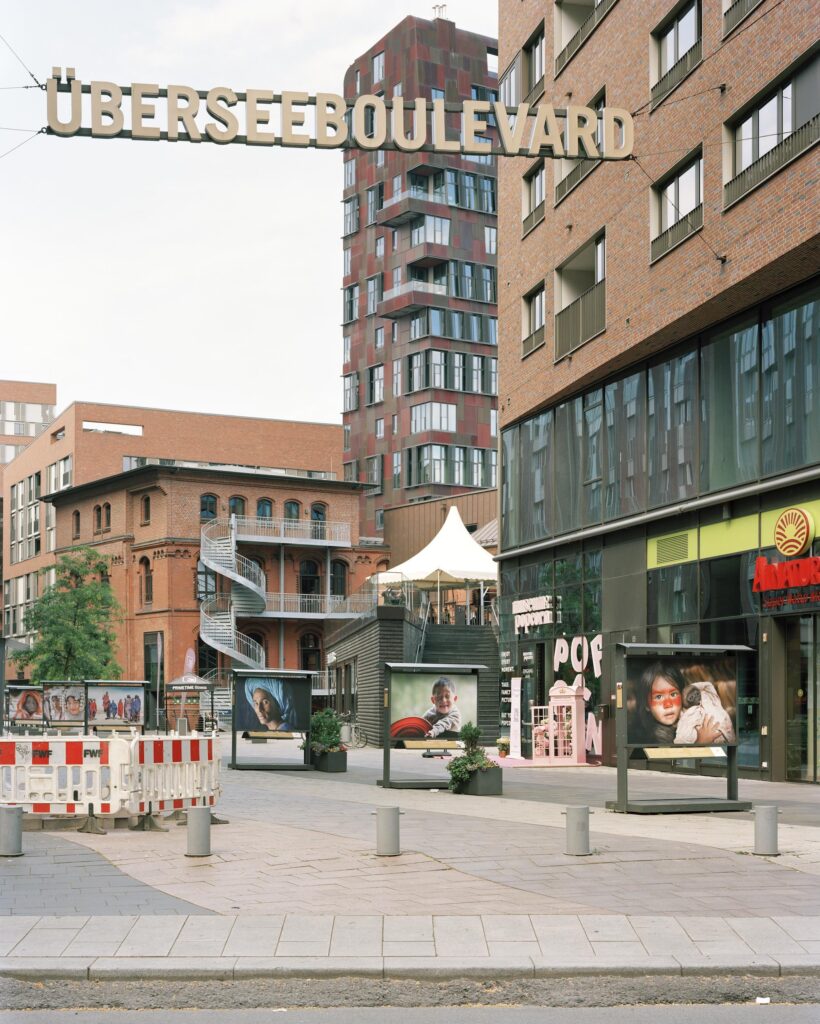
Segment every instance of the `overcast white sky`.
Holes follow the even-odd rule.
[[[0,162],[0,378],[56,382],[59,408],[80,400],[330,422],[341,419],[341,153],[288,149],[37,137]],[[55,66],[75,66],[78,79],[214,86],[341,92],[344,72],[351,62],[408,13],[432,19],[432,3],[400,0],[143,0],[139,4],[92,0],[2,0],[0,32],[42,82]],[[37,129],[46,123],[45,93],[1,88],[0,128]],[[449,0],[446,15],[461,28],[497,35],[497,0]],[[27,73],[0,41],[0,87],[30,84]],[[0,155],[27,137],[20,132],[1,130]]]

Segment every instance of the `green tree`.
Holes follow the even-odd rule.
[[[115,679],[121,677],[121,669],[115,658],[116,635],[115,626],[121,617],[121,610],[108,581],[108,560],[91,549],[81,548],[59,558],[56,567],[56,583],[45,590],[26,615],[25,629],[36,634],[33,646],[28,650],[12,655],[13,660],[21,667],[30,666],[34,680]]]

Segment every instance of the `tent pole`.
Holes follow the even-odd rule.
[[[437,570],[437,607],[436,614],[437,624],[441,624],[441,598],[440,575],[440,570]]]

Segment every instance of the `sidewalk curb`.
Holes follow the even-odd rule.
[[[528,957],[423,958],[343,957],[302,958],[216,957],[121,957],[76,958],[0,957],[0,978],[37,982],[54,980],[111,982],[144,980],[195,981],[243,981],[251,978],[279,980],[312,978],[316,980],[358,978],[404,981],[412,980],[441,982],[465,980],[552,979],[580,977],[636,978],[645,976],[690,977],[750,976],[759,977],[820,977],[820,956],[773,958],[767,957],[706,959],[696,962],[684,958],[652,957],[639,960],[577,960],[561,963]]]

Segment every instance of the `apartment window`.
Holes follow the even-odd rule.
[[[380,167],[384,166],[385,162],[385,154],[384,150],[380,149],[375,151],[374,157],[376,166]],[[369,133],[371,137],[376,132],[372,131]]]
[[[351,426],[348,424],[343,424],[343,451],[349,451],[351,446]]]
[[[369,405],[380,403],[384,400],[384,368],[383,364],[378,364],[368,368],[367,403]]]
[[[374,345],[377,350],[384,348],[384,327],[380,326],[375,329],[374,336]]]
[[[395,344],[398,342],[399,330],[399,326],[397,321],[393,320],[391,324],[391,344]]]
[[[355,158],[350,158],[344,162],[344,188],[346,188],[354,186],[356,182],[356,163]]]
[[[485,251],[487,255],[493,255],[497,253],[497,229],[494,227],[485,226],[484,232],[485,246]]]
[[[392,363],[392,392],[393,396],[401,396],[401,359],[395,359]]]
[[[383,259],[385,251],[385,240],[383,235],[376,238],[375,245],[375,255],[377,259]]]
[[[527,78],[526,87],[528,101],[533,102],[539,95],[543,94],[543,82],[545,70],[545,38],[543,28],[541,28],[536,35],[524,48],[524,59]]]
[[[368,188],[366,193],[367,207],[367,225],[375,224],[377,213],[383,208],[384,188],[382,182],[374,187]]]
[[[392,289],[395,291],[401,287],[402,279],[402,270],[401,266],[393,267],[392,276]],[[394,320],[392,325],[397,326]]]
[[[352,252],[350,248],[343,249],[343,276],[348,277],[351,273],[352,267],[351,258]]]
[[[658,229],[652,243],[651,256],[653,260],[659,258],[703,225],[702,195],[703,183],[703,158],[699,154],[661,182],[653,189],[653,200],[655,204]]]
[[[356,319],[358,315],[359,297],[359,285],[355,284],[345,288],[343,294],[344,298],[343,307],[343,322],[348,323]]]
[[[365,464],[366,474],[366,483],[379,489],[380,490],[382,486],[382,455],[367,457]]]
[[[411,247],[419,245],[425,242],[446,246],[450,243],[450,219],[427,215],[412,222],[411,227],[410,243]]]
[[[392,179],[392,196],[394,199],[400,196],[402,189],[402,174],[397,174]]]
[[[433,402],[429,402],[411,407],[411,434],[431,431],[456,432],[456,404]]]
[[[523,322],[523,339],[522,354],[526,355],[544,343],[545,303],[545,288],[542,284],[524,298]]]
[[[358,407],[358,373],[351,373],[343,377],[343,411],[348,412],[355,411]]]
[[[375,509],[375,525],[376,531],[380,533],[384,531],[384,508],[380,509]]]
[[[446,388],[446,375],[447,353],[439,350],[433,350],[428,353],[429,363],[429,383],[432,388]]]
[[[383,279],[383,274],[379,274],[371,278],[368,278],[366,284],[366,311],[367,315],[375,315],[379,303],[382,299]]]
[[[257,518],[261,518],[268,519],[272,518],[273,508],[273,503],[271,499],[267,498],[258,498],[256,505],[256,514]]]
[[[392,482],[394,489],[399,489],[401,485],[402,456],[400,451],[392,452]]]
[[[657,71],[656,80],[651,91],[651,103],[654,108],[701,62],[702,49],[699,0],[694,0],[680,9],[671,19],[663,24],[654,34],[657,57]]]
[[[359,195],[354,195],[343,202],[344,219],[343,232],[345,236],[355,233],[359,227]]]
[[[383,51],[372,58],[372,85],[380,82],[384,79],[385,61],[385,55]]]
[[[410,393],[422,390],[425,386],[425,353],[421,352],[411,355],[408,359],[408,390]]]
[[[555,0],[555,35],[557,55],[555,61],[555,75],[557,76],[589,37],[603,18],[614,5],[617,0]]]
[[[545,160],[541,160],[523,177],[523,218],[522,233],[526,234],[541,222],[544,218],[545,180]]]
[[[356,459],[352,461],[343,463],[343,479],[347,482],[358,482],[358,463]]]
[[[499,96],[502,103],[507,107],[517,107],[521,100],[519,76],[519,60],[516,58],[499,81]],[[511,121],[514,115],[510,114],[509,116]]]
[[[385,431],[384,430],[384,418],[377,418],[375,422],[375,437],[378,439],[383,439]]]
[[[817,85],[820,58],[815,57],[789,78],[767,93],[752,108],[745,111],[740,118],[728,125],[734,141],[733,153],[725,175],[724,202],[729,205],[749,192],[817,142],[820,117],[820,91]]]
[[[102,507],[99,505],[95,505],[93,511],[94,532],[97,533],[102,531]]]
[[[556,271],[555,355],[558,360],[605,329],[605,238],[603,234],[583,246]]]
[[[81,526],[81,516],[79,510],[74,510],[72,514],[72,539],[79,539]]]
[[[350,336],[343,336],[343,364],[349,364],[351,357],[351,340]]]
[[[491,409],[490,414],[490,433],[491,437],[497,437],[498,433],[498,409]]]
[[[398,251],[399,243],[399,233],[397,229],[391,229],[391,250],[394,254]]]
[[[355,92],[357,96],[360,94],[361,88],[361,72],[357,69],[354,76],[354,83]]]
[[[399,419],[397,414],[393,414],[391,418],[391,431],[394,436],[398,433],[398,423]]]
[[[151,520],[151,497],[148,495],[144,495],[141,499],[140,503],[141,519],[141,524],[144,525],[150,524]]]
[[[203,521],[214,519],[217,515],[217,496],[213,494],[204,494],[200,496],[200,520]]]
[[[111,530],[111,507],[110,503],[106,502],[103,505],[103,530]]]
[[[228,503],[230,515],[243,516],[246,514],[246,499],[241,496],[231,496]]]
[[[284,513],[284,518],[290,520],[297,520],[300,518],[301,510],[300,503],[295,500],[289,500],[284,503],[283,509]]]

